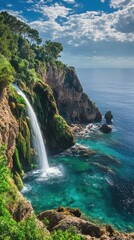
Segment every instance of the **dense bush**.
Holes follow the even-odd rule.
[[[13,68],[6,58],[2,55],[0,55],[0,91],[4,89],[3,88],[9,85],[9,83],[13,82],[14,78],[13,76],[14,72],[14,69]]]

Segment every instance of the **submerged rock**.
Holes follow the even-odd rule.
[[[79,144],[75,144],[75,145],[63,153],[65,155],[71,155],[75,156],[86,157],[92,155],[94,155],[96,152],[92,150],[87,148],[87,147],[84,146]]]
[[[100,129],[102,132],[107,134],[111,132],[112,130],[113,129],[106,124],[103,124],[100,128]]]
[[[100,168],[102,170],[107,173],[114,174],[114,171],[110,168],[99,163],[95,162],[91,162],[91,164],[96,166]]]

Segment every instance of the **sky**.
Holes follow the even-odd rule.
[[[64,50],[61,56],[61,60],[67,64],[79,68],[134,68],[134,0],[57,0],[0,0],[0,11],[6,11],[24,21],[32,27],[38,30],[44,42],[49,39],[53,41],[62,42]]]

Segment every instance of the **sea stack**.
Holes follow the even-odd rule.
[[[113,119],[113,115],[112,115],[111,111],[107,111],[105,115],[106,122],[107,124],[111,124],[113,122],[111,120]]]

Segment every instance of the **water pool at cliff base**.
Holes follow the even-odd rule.
[[[87,69],[77,71],[83,86],[86,90],[87,93],[100,109],[103,114],[108,110],[111,110],[114,116],[113,129],[112,133],[107,135],[100,132],[98,128],[92,129],[87,133],[77,138],[77,144],[84,146],[88,149],[93,149],[96,153],[88,156],[82,156],[70,153],[66,154],[62,153],[61,155],[49,158],[49,166],[58,167],[61,174],[53,175],[47,178],[41,177],[40,171],[37,171],[29,173],[25,176],[24,181],[25,187],[22,192],[27,199],[30,200],[36,213],[49,209],[57,208],[59,206],[78,207],[87,217],[91,216],[92,220],[102,224],[110,224],[121,231],[126,231],[130,232],[134,230],[134,116],[133,112],[134,106],[134,100],[133,96],[134,88],[134,83],[133,79],[134,74],[134,70],[110,69]]]

